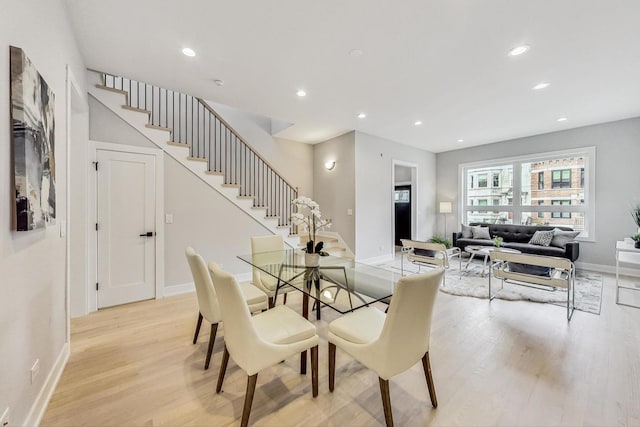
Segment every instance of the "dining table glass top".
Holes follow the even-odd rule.
[[[388,302],[393,293],[395,285],[401,276],[399,272],[395,272],[367,264],[356,262],[350,259],[328,255],[319,257],[319,265],[315,267],[305,267],[305,252],[298,249],[283,250],[242,255],[237,257],[248,263],[262,272],[268,274],[278,281],[278,290],[286,286],[292,287],[302,292],[341,313],[346,313],[371,304],[378,301]]]

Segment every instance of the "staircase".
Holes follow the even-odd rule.
[[[295,208],[290,204],[298,195],[298,189],[292,185],[246,142],[237,132],[204,101],[198,98],[128,79],[103,73],[91,73],[95,80],[89,86],[89,94],[146,137],[156,145],[237,206],[272,233],[282,235],[290,246],[297,247],[300,243],[296,234],[296,227],[289,221]]]

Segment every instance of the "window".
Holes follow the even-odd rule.
[[[410,190],[395,190],[394,198],[396,203],[409,203],[410,201]]]
[[[491,160],[460,165],[460,182],[468,184],[462,188],[461,199],[469,204],[461,206],[462,221],[475,222],[504,223],[559,226],[566,226],[582,233],[578,236],[582,240],[594,241],[595,196],[594,192],[595,150],[594,146],[575,149],[535,154],[511,158]],[[475,177],[475,188],[470,185],[472,176]],[[499,186],[494,186],[496,176]]]
[[[544,188],[544,172],[538,172],[538,190],[543,190]]]
[[[561,188],[571,188],[571,169],[565,169],[561,170],[552,170],[552,189]]]
[[[472,175],[470,175],[469,180],[470,178],[470,183],[469,187],[472,188],[474,188],[474,176]]]
[[[571,218],[571,212],[565,212],[553,211],[552,214],[552,218]],[[568,206],[571,204],[570,200],[552,200],[552,206]]]
[[[495,172],[493,174],[493,181],[492,186],[495,187],[499,187],[499,173]]]

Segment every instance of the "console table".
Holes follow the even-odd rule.
[[[621,303],[619,299],[620,289],[624,289],[636,291],[640,291],[640,288],[619,285],[619,267],[620,263],[640,265],[640,249],[636,249],[632,243],[627,243],[623,241],[617,241],[616,244],[616,303],[622,305],[638,308],[640,308],[640,306],[631,304]]]

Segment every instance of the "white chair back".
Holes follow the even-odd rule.
[[[375,346],[380,353],[381,360],[379,366],[385,371],[378,374],[383,378],[389,378],[408,369],[425,355],[429,349],[430,332],[433,308],[438,289],[443,278],[444,270],[441,266],[426,273],[404,277],[399,280],[393,294],[382,330]]]
[[[207,266],[203,258],[191,247],[187,247],[185,251],[188,262],[193,278],[197,296],[200,314],[210,323],[218,323],[221,319],[221,314],[216,293],[210,276],[207,270]]]
[[[280,235],[268,235],[266,236],[255,236],[251,237],[251,241],[252,255],[267,252],[285,250],[284,238]],[[271,264],[282,263],[285,254],[273,254],[269,260],[266,255],[260,258],[260,263],[267,264]],[[253,270],[253,283],[257,285],[260,283],[260,270],[254,267]]]
[[[252,364],[252,359],[256,357],[256,343],[261,341],[251,320],[251,314],[236,279],[230,274],[221,269],[215,262],[210,262],[208,266],[210,275],[220,302],[221,312],[225,330],[224,337],[229,353],[233,355],[234,360],[243,370],[248,370]]]

